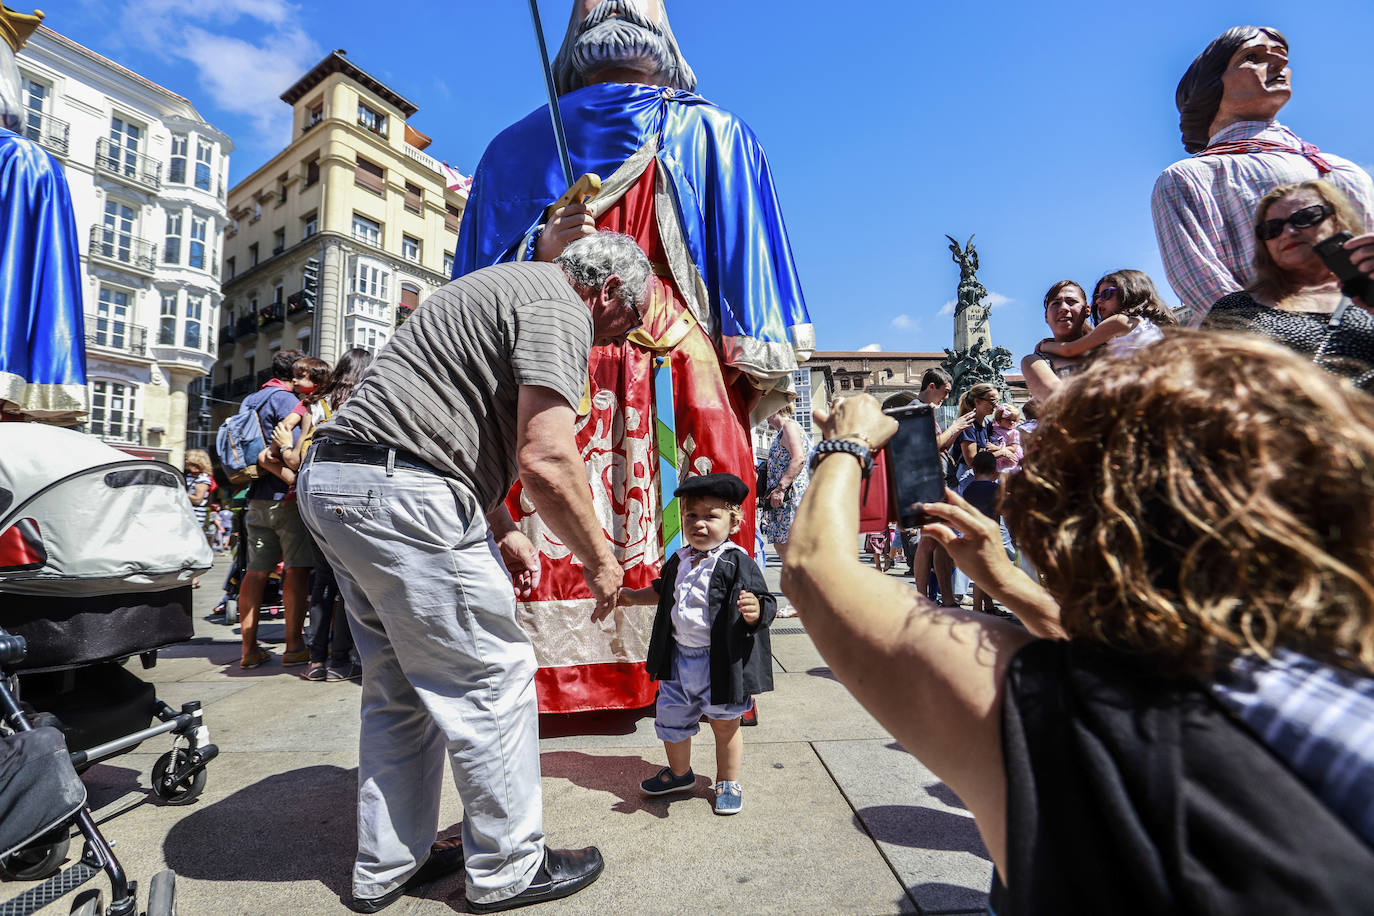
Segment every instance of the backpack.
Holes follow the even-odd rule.
[[[258,410],[270,395],[269,391],[267,396],[251,403],[256,395],[251,395],[242,402],[239,412],[224,421],[218,431],[216,441],[216,449],[226,475],[231,485],[237,487],[253,483],[263,474],[257,464],[257,456],[266,446]]]

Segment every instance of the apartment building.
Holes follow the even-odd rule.
[[[46,27],[39,27],[17,57],[26,109],[25,133],[61,160],[71,191],[81,250],[90,408],[85,430],[130,453],[180,463],[188,436],[188,411],[198,419],[203,385],[217,355],[214,334],[220,307],[220,244],[227,221],[225,194],[231,140],[199,115],[191,102]]]
[[[224,251],[223,319],[217,331],[221,357],[214,370],[216,417],[231,411],[231,402],[257,389],[267,379],[273,351],[295,347],[332,363],[347,349],[359,347],[376,352],[417,304],[451,277],[457,233],[467,194],[449,190],[443,165],[423,151],[431,141],[407,122],[418,107],[351,62],[343,50],[335,50],[280,96],[293,111],[293,138],[286,148],[228,191],[229,224]]]

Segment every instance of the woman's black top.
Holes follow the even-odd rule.
[[[1336,328],[1330,326],[1331,314],[1307,312],[1291,312],[1259,303],[1249,293],[1239,292],[1228,295],[1217,301],[1202,323],[1203,328],[1258,333],[1313,359],[1316,364],[1329,371],[1348,378],[1358,387],[1368,390],[1374,387],[1374,316],[1354,303],[1345,309]]]
[[[992,907],[998,916],[1180,914],[1368,914],[1374,911],[1374,851],[1195,680],[1161,677],[1130,656],[1086,643],[1038,640],[1019,650],[1009,670],[1001,722],[1007,789],[1007,873],[993,889]]]

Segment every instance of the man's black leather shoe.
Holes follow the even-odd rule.
[[[371,914],[379,911],[390,905],[410,891],[463,869],[465,864],[461,837],[435,841],[431,848],[430,855],[423,865],[400,885],[379,897],[364,898],[353,896],[349,902],[350,909],[355,912]]]
[[[477,913],[488,913],[508,910],[570,896],[595,881],[604,868],[604,861],[597,847],[588,847],[580,850],[562,849],[546,849],[545,858],[529,887],[515,896],[486,904],[481,904],[468,900],[471,911]]]

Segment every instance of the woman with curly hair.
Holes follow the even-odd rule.
[[[1017,540],[1042,574],[1043,588],[1007,562],[997,526],[953,493],[923,509],[938,521],[924,529],[1027,627],[941,607],[857,562],[854,545],[863,446],[880,447],[896,428],[871,397],[843,399],[820,425],[827,440],[848,440],[821,454],[784,563],[783,585],[832,671],[901,743],[957,792],[972,813],[997,869],[992,908],[998,914],[1131,914],[1367,913],[1374,862],[1374,481],[1374,401],[1348,385],[1323,383],[1309,362],[1267,341],[1247,336],[1179,331],[1147,349],[1076,375],[1044,403],[1034,447],[1006,486],[1002,504]]]

